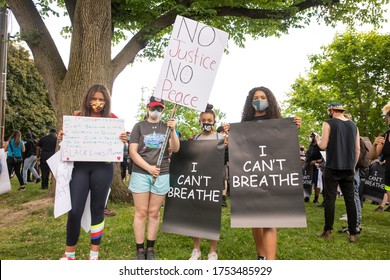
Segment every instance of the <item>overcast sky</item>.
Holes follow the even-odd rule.
[[[215,81],[209,102],[227,114],[224,122],[239,122],[246,95],[251,88],[259,86],[265,86],[271,89],[280,103],[286,98],[286,94],[298,76],[305,73],[310,67],[308,55],[321,53],[321,47],[330,44],[333,40],[336,32],[343,32],[346,28],[342,26],[332,28],[314,23],[304,29],[291,29],[289,33],[278,38],[262,38],[255,41],[248,37],[245,48],[237,48],[233,43],[229,41],[229,55],[223,55]],[[161,59],[153,62],[145,61],[136,61],[132,66],[128,66],[117,78],[113,86],[112,99],[112,111],[119,117],[125,119],[126,130],[131,130],[136,121],[135,117],[142,95],[142,88],[144,88],[144,97],[148,98],[153,91],[158,79],[163,60]],[[68,24],[67,18],[52,18],[48,27],[66,64],[68,63],[70,39],[65,39],[60,36],[61,27]],[[11,12],[10,16],[9,33],[14,34],[19,28]],[[123,44],[113,48],[113,56],[119,51]],[[390,32],[390,25],[388,22],[382,31]],[[363,29],[369,30],[370,26]]]

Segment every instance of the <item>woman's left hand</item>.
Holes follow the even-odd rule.
[[[298,128],[300,128],[302,123],[302,119],[300,117],[294,116],[293,122],[297,125]]]
[[[120,135],[120,137],[119,137],[122,142],[124,143],[128,142],[126,140],[127,135],[126,132],[122,132]]]

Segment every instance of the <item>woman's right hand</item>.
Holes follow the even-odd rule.
[[[151,165],[149,168],[148,172],[154,177],[158,177],[160,173],[160,168],[155,165]]]
[[[64,133],[63,130],[60,130],[57,135],[57,139],[59,142],[63,140]]]

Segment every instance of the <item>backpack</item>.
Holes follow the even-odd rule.
[[[372,144],[369,138],[367,137],[361,136],[360,139],[360,153],[358,161],[356,165],[356,168],[368,168],[369,166],[370,161],[369,156],[369,150],[371,149],[372,145]]]

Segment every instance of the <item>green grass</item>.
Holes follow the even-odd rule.
[[[343,198],[337,200],[333,240],[322,240],[315,235],[322,230],[324,221],[323,210],[312,203],[306,203],[307,228],[278,229],[278,243],[277,258],[281,260],[330,260],[334,259],[353,260],[388,260],[389,256],[386,244],[390,238],[390,213],[374,213],[373,210],[378,206],[365,202],[363,209],[363,231],[356,244],[348,243],[347,234],[336,233],[347,222],[338,220],[340,216],[345,213],[345,208]],[[0,259],[23,260],[28,259],[39,260],[58,259],[63,253],[65,246],[66,214],[56,219],[53,215],[53,204],[45,191],[40,189],[40,184],[29,183],[26,191],[18,192],[17,182],[13,179],[11,192],[0,196]],[[116,216],[106,218],[105,230],[99,255],[101,259],[120,260],[133,259],[135,248],[132,227],[134,208],[131,204],[109,202],[108,207],[116,212]],[[221,236],[218,245],[218,251],[219,259],[228,260],[235,260],[256,259],[256,254],[250,229],[236,229],[230,228],[230,208],[223,208],[222,215]],[[184,260],[188,258],[192,250],[193,243],[191,237],[159,232],[156,244],[156,249],[159,259],[176,260]],[[82,230],[80,236],[77,254],[78,259],[87,259],[89,251],[89,235]],[[203,258],[207,257],[209,245],[207,240],[202,240],[201,247]],[[44,198],[49,199],[49,203],[43,204],[39,201]]]

